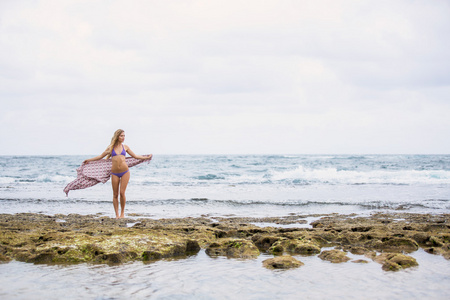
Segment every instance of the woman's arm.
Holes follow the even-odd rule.
[[[149,156],[136,155],[129,147],[125,145],[125,149],[128,154],[134,158],[139,159],[144,159],[142,160],[150,159],[152,158],[152,154],[148,155]]]
[[[99,160],[103,158],[107,155],[108,155],[109,151],[109,146],[103,153],[95,157],[88,159],[84,160],[83,163],[83,164],[87,163],[91,161],[95,161]]]

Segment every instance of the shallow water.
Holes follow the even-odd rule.
[[[428,254],[421,250],[412,254],[418,261],[419,267],[397,272],[386,272],[381,269],[381,265],[362,256],[347,254],[353,259],[366,259],[370,263],[360,264],[351,262],[336,264],[323,261],[316,256],[295,256],[306,265],[297,269],[287,270],[267,270],[262,265],[262,261],[273,256],[262,253],[257,259],[244,260],[208,257],[203,250],[199,254],[186,259],[158,261],[146,264],[138,262],[115,266],[85,264],[61,266],[51,265],[37,265],[19,262],[12,262],[0,265],[0,299],[237,299],[420,299],[447,299],[450,294],[450,262],[439,256]]]

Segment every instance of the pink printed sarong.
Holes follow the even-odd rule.
[[[110,179],[111,175],[112,159],[101,159],[101,160],[90,162],[86,164],[81,165],[77,170],[77,179],[69,183],[64,189],[67,197],[70,190],[84,189],[95,185],[99,183],[106,183]],[[150,162],[151,159],[141,160],[143,159],[136,159],[131,157],[127,157],[126,160],[128,167],[132,167],[145,162]]]

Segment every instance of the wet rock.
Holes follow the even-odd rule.
[[[373,226],[352,226],[350,230],[353,232],[367,232],[373,229],[375,227]]]
[[[284,269],[297,268],[305,264],[291,256],[285,255],[284,256],[280,256],[269,259],[263,261],[263,266],[269,269]]]
[[[269,252],[274,255],[283,255],[283,254],[285,250],[283,246],[279,243],[276,243],[276,245],[272,245],[269,249]]]
[[[375,261],[381,264],[382,264],[382,269],[386,271],[398,271],[407,268],[418,266],[417,262],[413,257],[402,254],[396,253],[382,253],[374,258]]]
[[[118,264],[126,262],[133,260],[137,257],[137,253],[124,251],[125,252],[120,252],[114,253],[104,254],[100,256],[97,256],[95,262],[100,263],[114,264]]]
[[[310,241],[306,240],[307,241],[299,240],[288,240],[280,240],[274,243],[272,247],[269,250],[271,253],[276,255],[281,254],[285,251],[292,254],[311,255],[319,254],[321,250],[319,246]]]
[[[7,262],[13,259],[11,257],[9,254],[11,251],[11,247],[4,245],[0,245],[0,262]]]
[[[12,260],[11,257],[3,255],[4,254],[0,254],[0,263],[3,262],[8,262]]]
[[[77,263],[81,262],[118,263],[136,260],[144,261],[172,257],[182,257],[196,253],[203,247],[211,255],[222,255],[230,257],[256,257],[260,251],[268,251],[274,255],[291,254],[311,255],[319,253],[321,247],[331,247],[371,258],[377,257],[375,251],[386,253],[409,253],[423,247],[426,252],[450,259],[450,214],[435,215],[400,213],[391,214],[381,213],[366,217],[332,214],[323,216],[313,215],[321,218],[312,223],[314,228],[297,228],[257,227],[253,223],[297,224],[308,216],[269,217],[265,218],[241,217],[222,218],[216,217],[212,220],[205,217],[197,218],[151,219],[125,219],[117,220],[97,214],[93,215],[79,215],[75,214],[48,216],[40,214],[24,213],[14,215],[0,214],[0,261],[8,261],[12,259],[37,263]]]
[[[194,240],[187,240],[186,242],[186,246],[185,253],[188,255],[193,255],[198,253],[201,249],[201,248],[198,242]]]
[[[333,233],[328,232],[324,232],[320,233],[321,232],[316,232],[313,234],[311,234],[310,240],[316,245],[319,247],[329,247],[333,245],[333,241],[335,240],[335,235],[334,237]]]
[[[326,226],[320,221],[322,220],[317,220],[315,221],[310,223],[310,225],[314,228],[322,228]]]
[[[442,255],[444,258],[449,259],[450,259],[450,245],[447,244],[442,247],[434,247],[424,248],[424,251],[430,254],[438,255]]]
[[[199,244],[195,241],[188,240],[185,243],[169,245],[170,246],[156,248],[153,250],[147,250],[142,252],[142,260],[145,261],[155,260],[165,258],[180,257],[192,255],[197,254],[200,250]]]
[[[268,251],[271,246],[280,239],[280,237],[274,236],[266,236],[258,234],[257,234],[252,237],[252,240],[257,248],[261,251]]]
[[[440,247],[444,246],[444,242],[443,241],[440,237],[433,236],[432,235],[429,239],[430,244],[434,247]]]
[[[25,261],[37,264],[47,264],[52,263],[55,256],[54,253],[50,252],[43,252],[30,257]]]
[[[426,245],[430,238],[430,234],[425,232],[416,232],[411,235],[410,234],[410,239],[411,238],[417,242],[417,243],[422,245]]]
[[[344,251],[349,252],[355,255],[363,255],[371,251],[366,248],[357,246],[346,246],[342,248]]]
[[[446,250],[448,251],[442,251],[441,254],[444,258],[450,260],[450,251]]]
[[[378,254],[374,251],[371,251],[366,253],[365,252],[364,256],[373,260],[374,260],[374,259],[377,255]]]
[[[323,253],[320,253],[319,258],[321,258],[323,260],[329,261],[333,263],[340,263],[349,261],[350,259],[351,258],[347,257],[345,252],[334,249],[332,250],[326,250],[321,252]]]
[[[424,248],[424,251],[430,254],[441,254],[440,248],[432,247],[428,248]]]
[[[417,242],[409,238],[386,237],[381,240],[368,241],[365,245],[366,247],[374,249],[378,251],[387,252],[405,252],[410,253],[415,251],[419,249]]]
[[[359,259],[357,260],[350,261],[353,263],[361,263],[365,264],[369,262],[367,260]]]
[[[224,239],[213,243],[208,246],[206,250],[206,254],[213,257],[222,256],[226,256],[230,258],[256,258],[261,253],[258,249],[251,241],[239,239]]]

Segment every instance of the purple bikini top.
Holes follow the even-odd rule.
[[[126,152],[123,145],[122,144],[123,149],[121,153],[119,154],[125,156],[126,156]],[[111,155],[113,157],[118,155],[115,151],[113,147],[113,149]]]

